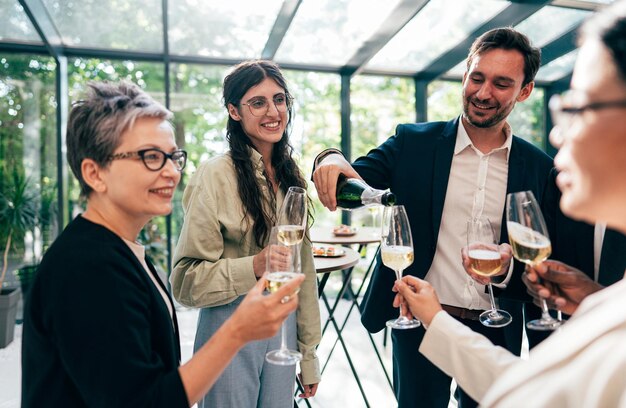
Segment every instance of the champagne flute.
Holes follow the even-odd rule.
[[[278,233],[278,240],[285,245],[290,246],[297,246],[299,255],[299,249],[305,233],[307,218],[307,197],[305,188],[291,186],[288,190],[280,210],[277,221]],[[300,271],[300,256],[295,259],[294,271]]]
[[[475,273],[482,276],[489,277],[498,273],[502,268],[502,262],[498,244],[493,228],[488,218],[483,216],[470,219],[467,223],[467,247],[471,270]],[[479,320],[484,326],[491,327],[503,327],[511,323],[512,319],[511,315],[506,311],[496,308],[491,282],[488,282],[488,288],[491,308],[480,314]]]
[[[507,229],[514,256],[518,260],[531,266],[538,265],[549,257],[551,253],[551,244],[543,215],[531,190],[507,194]],[[555,330],[563,323],[550,316],[546,301],[542,298],[541,305],[542,313],[541,318],[526,323],[527,328],[534,330],[546,331]]]
[[[270,234],[269,247],[266,260],[267,280],[268,280],[267,289],[272,293],[278,291],[280,287],[288,282],[298,274],[294,269],[295,263],[293,258],[297,257],[297,245],[285,245],[279,238],[279,228],[275,226],[272,229]],[[281,327],[281,344],[279,349],[271,351],[266,354],[266,361],[273,364],[286,366],[295,364],[302,359],[302,355],[297,351],[289,350],[287,346],[285,323],[284,321]]]
[[[394,270],[397,280],[401,279],[403,270],[412,264],[414,259],[414,254],[410,226],[404,206],[400,205],[386,208],[383,218],[381,245],[381,256],[384,265]],[[418,327],[421,323],[415,319],[409,320],[403,313],[403,307],[400,303],[400,313],[397,319],[389,320],[386,325],[394,329],[410,329]]]
[[[270,237],[270,249],[268,255],[268,271],[269,291],[276,290],[275,286],[280,287],[284,282],[293,278],[295,273],[301,272],[300,261],[300,245],[303,239],[307,220],[307,198],[305,189],[292,186],[288,190],[281,207],[278,217],[277,224],[272,230]],[[302,359],[301,353],[287,348],[286,341],[286,332],[283,324],[281,328],[281,344],[280,349],[271,351],[266,354],[266,360],[272,364],[281,365],[293,365]],[[288,251],[291,259],[287,264],[272,262],[272,259],[276,260],[279,251]],[[278,280],[273,280],[272,275],[277,276]]]

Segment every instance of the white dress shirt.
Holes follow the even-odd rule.
[[[156,288],[160,294],[169,312],[171,318],[173,323],[174,315],[173,306],[167,294],[159,284],[154,276],[150,270],[145,260],[145,248],[141,244],[122,238],[137,258],[142,265],[147,274]]]
[[[499,234],[505,204],[508,174],[508,162],[512,140],[512,131],[507,123],[503,129],[506,139],[502,146],[486,154],[479,151],[472,143],[460,119],[450,172],[435,255],[431,266],[425,278],[436,290],[442,304],[472,309],[490,309],[489,298],[484,286],[477,283],[464,271],[461,259],[461,248],[467,246],[467,222],[470,218],[482,215],[489,219],[496,233]],[[505,287],[510,278],[510,268],[505,280],[495,286]]]

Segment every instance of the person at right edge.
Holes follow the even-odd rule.
[[[506,193],[531,189],[541,203],[549,184],[552,159],[542,151],[513,134],[507,120],[516,103],[528,99],[534,87],[534,77],[540,65],[540,50],[531,45],[527,37],[511,28],[497,28],[482,34],[471,46],[463,79],[463,112],[461,116],[448,122],[435,122],[398,125],[395,135],[350,165],[338,149],[329,149],[319,154],[315,161],[313,177],[320,200],[330,210],[336,210],[336,185],[339,174],[362,179],[374,188],[391,190],[407,211],[415,244],[415,261],[404,273],[424,279],[435,287],[445,310],[463,324],[486,336],[495,344],[500,345],[519,355],[522,335],[522,302],[530,299],[520,278],[523,269],[520,265],[512,270],[510,246],[502,245],[501,250],[504,262],[503,275],[493,280],[494,285],[502,290],[499,296],[500,306],[514,315],[514,322],[505,328],[487,328],[478,321],[479,314],[490,306],[484,286],[476,283],[464,270],[459,260],[460,249],[465,245],[466,221],[479,213],[490,218],[503,243],[508,236],[503,219]],[[394,388],[399,407],[447,407],[449,402],[451,378],[416,351],[425,333],[424,327],[408,330],[392,330]],[[377,332],[383,329],[387,320],[398,314],[393,305],[395,276],[379,259],[361,306],[362,323],[369,332]],[[461,408],[476,406],[476,402],[461,390],[457,396]]]

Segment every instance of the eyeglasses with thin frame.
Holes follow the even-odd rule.
[[[260,117],[264,116],[268,113],[270,105],[268,101],[265,97],[255,97],[240,105],[247,105],[252,115],[256,117]],[[278,112],[285,112],[292,106],[293,98],[290,96],[292,95],[280,93],[273,97],[273,102],[275,107]]]
[[[567,91],[562,95],[555,94],[550,98],[549,107],[554,124],[559,127],[560,130],[566,130],[570,127],[574,117],[583,113],[586,111],[595,111],[613,108],[626,108],[626,99],[618,100],[592,102],[578,107],[568,106],[571,101],[575,100],[575,93],[571,91]]]
[[[130,158],[140,158],[147,169],[153,171],[159,171],[165,166],[167,159],[172,160],[177,171],[181,171],[185,168],[187,159],[187,152],[184,150],[176,150],[170,153],[168,153],[156,148],[151,148],[147,149],[144,149],[132,152],[119,153],[109,156],[109,161]]]

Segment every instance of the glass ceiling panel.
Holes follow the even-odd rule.
[[[432,0],[367,64],[367,68],[411,72],[419,71],[427,66],[444,52],[450,49],[463,40],[481,24],[494,16],[509,5],[508,1],[494,0],[477,0],[460,2],[456,0]]]
[[[575,50],[554,60],[540,68],[536,76],[536,80],[541,81],[546,81],[548,82],[558,80],[572,72],[577,54],[579,50]]]
[[[361,46],[379,27],[386,19],[399,2],[399,0],[320,0],[316,1],[303,1],[276,55],[276,60],[280,62],[288,62],[324,64],[335,66],[345,65]]]
[[[467,67],[466,63],[466,59],[464,59],[464,60],[460,62],[454,67],[447,72],[444,76],[449,77],[462,77]]]
[[[113,1],[91,0],[41,0],[60,33],[64,44],[70,46],[90,48],[105,48],[131,50],[150,52],[162,52],[163,35],[162,24],[161,0],[119,0]]]
[[[0,13],[3,21],[0,25],[0,41],[12,42],[13,41],[35,43],[42,44],[41,39],[24,11],[22,6],[15,0],[0,0]]]
[[[515,28],[528,36],[534,46],[540,47],[544,46],[583,21],[591,12],[583,10],[572,9],[550,6],[546,6],[516,26]]]
[[[239,0],[217,1],[193,0],[169,1],[169,46],[172,54],[187,55],[194,55],[223,58],[239,58],[244,59],[260,57],[282,4],[282,0],[265,0],[261,1]]]

